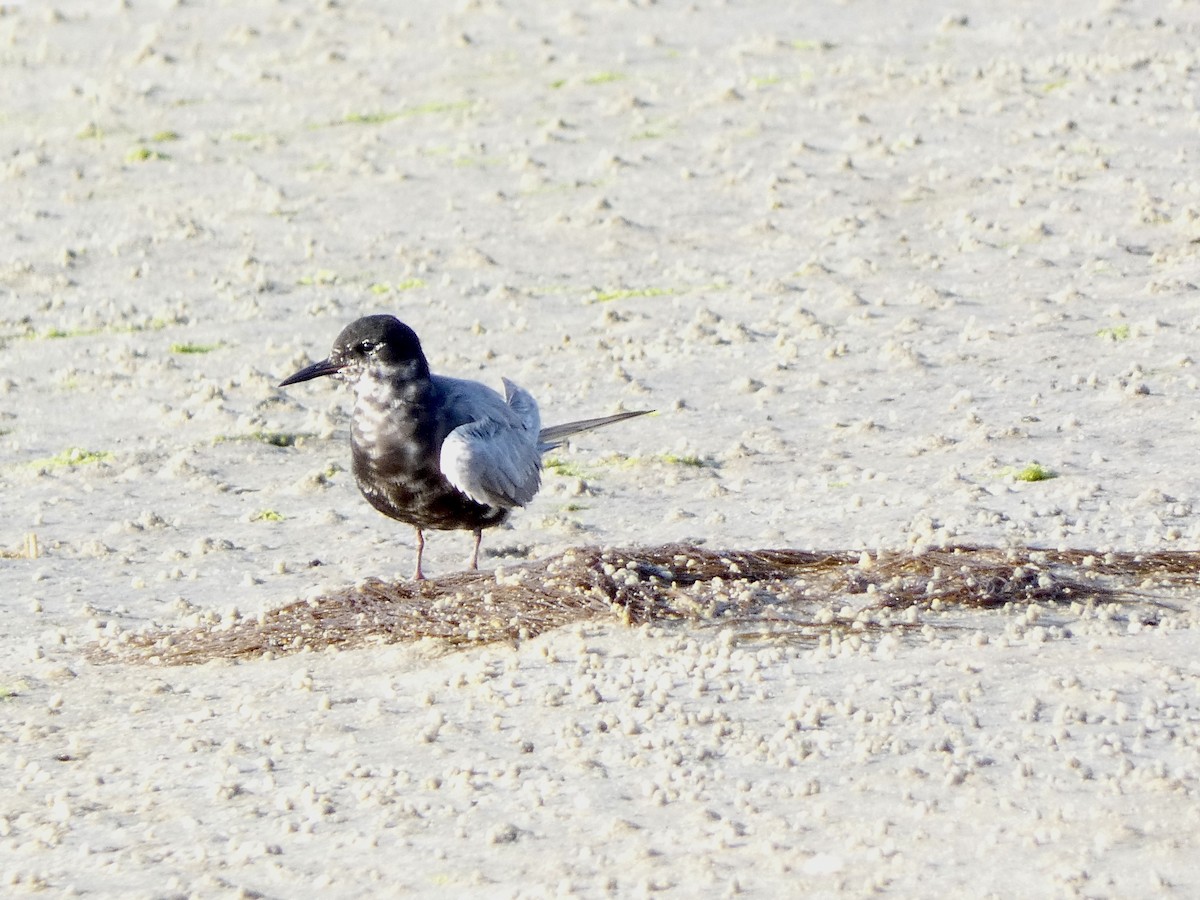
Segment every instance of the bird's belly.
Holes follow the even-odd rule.
[[[473,530],[498,525],[508,517],[508,510],[475,502],[452,486],[437,469],[427,466],[386,466],[355,448],[353,456],[354,472],[360,492],[375,509],[392,518],[423,529],[450,530]]]

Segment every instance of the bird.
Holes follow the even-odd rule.
[[[505,522],[513,509],[526,506],[540,489],[542,454],[558,447],[572,435],[647,414],[654,410],[629,411],[542,428],[537,404],[530,392],[503,378],[504,395],[480,382],[433,374],[415,330],[390,314],[367,315],[347,325],[336,338],[329,356],[302,369],[279,383],[281,388],[328,375],[349,385],[355,396],[350,422],[352,469],[360,493],[378,512],[416,528],[416,563],[413,580],[425,579],[422,563],[426,530],[471,530],[475,538],[468,566],[477,569],[483,530]]]

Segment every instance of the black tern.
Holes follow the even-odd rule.
[[[354,321],[339,334],[328,357],[301,370],[280,383],[281,387],[329,375],[350,385],[356,395],[351,421],[352,466],[361,495],[379,512],[415,527],[417,552],[414,579],[423,579],[424,530],[472,530],[475,536],[469,567],[477,569],[482,530],[505,522],[513,508],[525,506],[539,490],[542,453],[560,446],[568,436],[652,412],[634,411],[541,428],[537,403],[528,392],[503,378],[504,396],[481,383],[432,374],[415,331],[391,315],[370,315]]]

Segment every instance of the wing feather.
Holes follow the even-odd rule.
[[[540,487],[540,454],[537,441],[540,421],[536,403],[530,394],[506,379],[504,383],[506,396],[504,403],[453,429],[444,440],[440,455],[440,468],[447,480],[467,496],[479,503],[504,508],[527,505]]]
[[[639,410],[619,413],[612,415],[566,423],[545,428],[540,430],[539,443],[543,451],[558,448],[567,437],[639,416],[649,414],[655,410]]]

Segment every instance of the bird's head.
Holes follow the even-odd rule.
[[[349,325],[337,336],[329,357],[297,372],[282,382],[281,387],[328,375],[355,384],[365,376],[391,381],[398,380],[412,380],[429,376],[429,368],[418,338],[413,330],[391,315],[373,315],[360,318]]]

